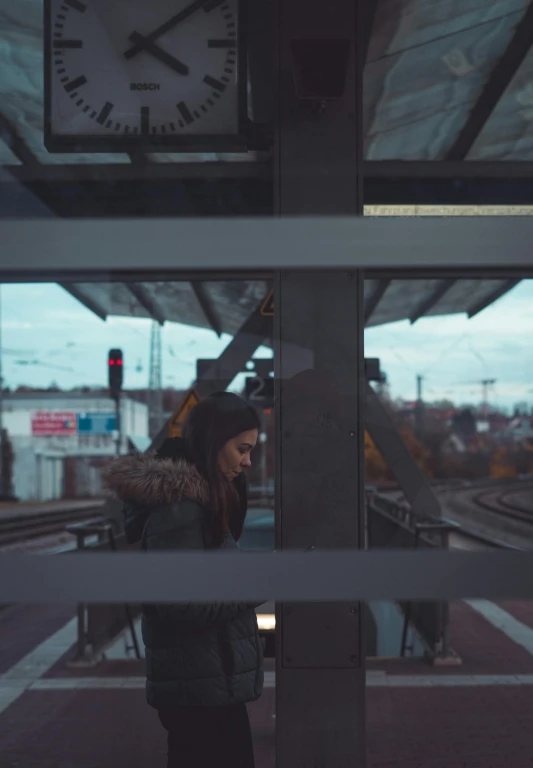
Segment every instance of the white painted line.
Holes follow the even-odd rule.
[[[77,619],[73,619],[52,635],[14,665],[5,673],[0,676],[0,714],[4,711],[37,680],[43,676],[71,647],[76,640],[77,634]]]
[[[510,614],[492,602],[487,600],[479,599],[474,600],[465,600],[465,602],[484,617],[489,622],[517,644],[521,646],[533,655],[533,629],[524,624],[516,619]]]
[[[381,675],[367,676],[366,687],[395,688],[448,688],[510,686],[533,686],[533,674],[515,675],[506,674],[498,675],[440,675],[436,674],[420,675],[389,675],[382,673]],[[85,677],[83,678],[45,678],[37,679],[25,685],[18,684],[8,685],[0,697],[0,706],[4,698],[12,699],[26,690],[34,691],[97,690],[145,689],[145,677]],[[275,688],[275,672],[266,671],[264,689]]]
[[[29,685],[29,690],[50,690],[107,689],[121,689],[125,688],[134,689],[145,689],[145,677],[85,677],[83,678],[45,678],[36,680]],[[264,688],[275,688],[275,673],[267,670],[264,674]]]

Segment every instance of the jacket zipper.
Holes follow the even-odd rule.
[[[225,629],[220,629],[218,635],[218,641],[220,654],[223,667],[223,671],[225,675],[227,688],[229,694],[231,698],[234,698],[234,693],[229,670],[229,660],[231,653],[230,645],[227,639]]]
[[[256,650],[256,665],[255,686],[254,691],[257,696],[258,691],[259,679],[260,671],[262,666],[261,661],[262,657],[261,638],[260,640],[257,624],[257,620],[258,619],[254,618],[254,631]]]

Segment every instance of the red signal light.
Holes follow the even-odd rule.
[[[122,389],[123,379],[123,354],[121,349],[112,349],[108,351],[108,368],[109,388],[113,397],[118,397]]]

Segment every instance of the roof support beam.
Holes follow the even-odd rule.
[[[272,317],[261,315],[262,301],[243,324],[211,367],[205,369],[201,378],[197,379],[194,385],[200,397],[205,397],[214,392],[225,390],[236,376],[244,369],[246,363],[251,359],[258,348],[268,339],[272,337],[273,331],[273,324]],[[158,450],[168,435],[170,418],[151,443],[150,450]]]
[[[456,279],[447,279],[440,282],[428,298],[421,302],[410,317],[410,323],[413,324],[419,319],[427,314],[453,286],[457,282]]]
[[[0,139],[4,141],[11,151],[23,165],[32,167],[39,166],[39,162],[37,158],[27,145],[16,129],[12,124],[10,120],[0,113]]]
[[[530,3],[522,19],[516,27],[515,32],[503,55],[490,76],[478,100],[474,106],[462,130],[447,155],[447,160],[464,160],[489,119],[492,113],[516,74],[533,44],[533,3]]]
[[[145,287],[142,283],[133,282],[129,282],[124,284],[139,303],[148,313],[148,314],[162,326],[165,322],[166,318],[163,312],[150,295]]]
[[[365,324],[368,323],[371,317],[384,295],[391,281],[387,279],[388,280],[379,280],[375,290],[365,307],[364,320]]]
[[[219,318],[215,310],[211,299],[203,282],[191,282],[190,285],[205,316],[211,327],[220,338],[222,334],[222,326]]]
[[[368,52],[373,30],[374,21],[379,0],[365,0],[365,2],[359,4],[360,11],[362,18],[363,31],[362,40],[362,49],[361,53],[363,64],[364,66],[367,60]]]
[[[468,318],[471,318],[496,301],[515,287],[522,280],[518,279],[508,279],[488,296],[482,300],[475,303],[467,310],[467,314]]]
[[[65,283],[61,282],[57,284],[69,293],[78,301],[97,316],[104,321],[106,321],[108,315],[104,308],[95,300],[87,296],[79,286],[74,283]]]

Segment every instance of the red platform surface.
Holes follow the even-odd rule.
[[[533,764],[533,655],[465,603],[458,602],[451,605],[451,636],[453,648],[463,657],[463,666],[448,668],[432,667],[420,661],[370,661],[367,694],[367,768],[524,768]],[[13,665],[73,616],[73,607],[32,606],[0,614],[0,669],[10,676],[0,675],[0,768],[113,768],[124,765],[133,768],[165,766],[166,738],[155,713],[145,703],[141,663],[133,661],[109,661],[88,669],[67,667],[73,649],[59,655],[38,678],[25,684],[13,679]],[[275,690],[268,686],[259,701],[249,705],[258,768],[275,768]],[[498,605],[529,627],[530,604],[503,603]],[[22,685],[11,703],[2,707],[2,696],[16,685]]]

